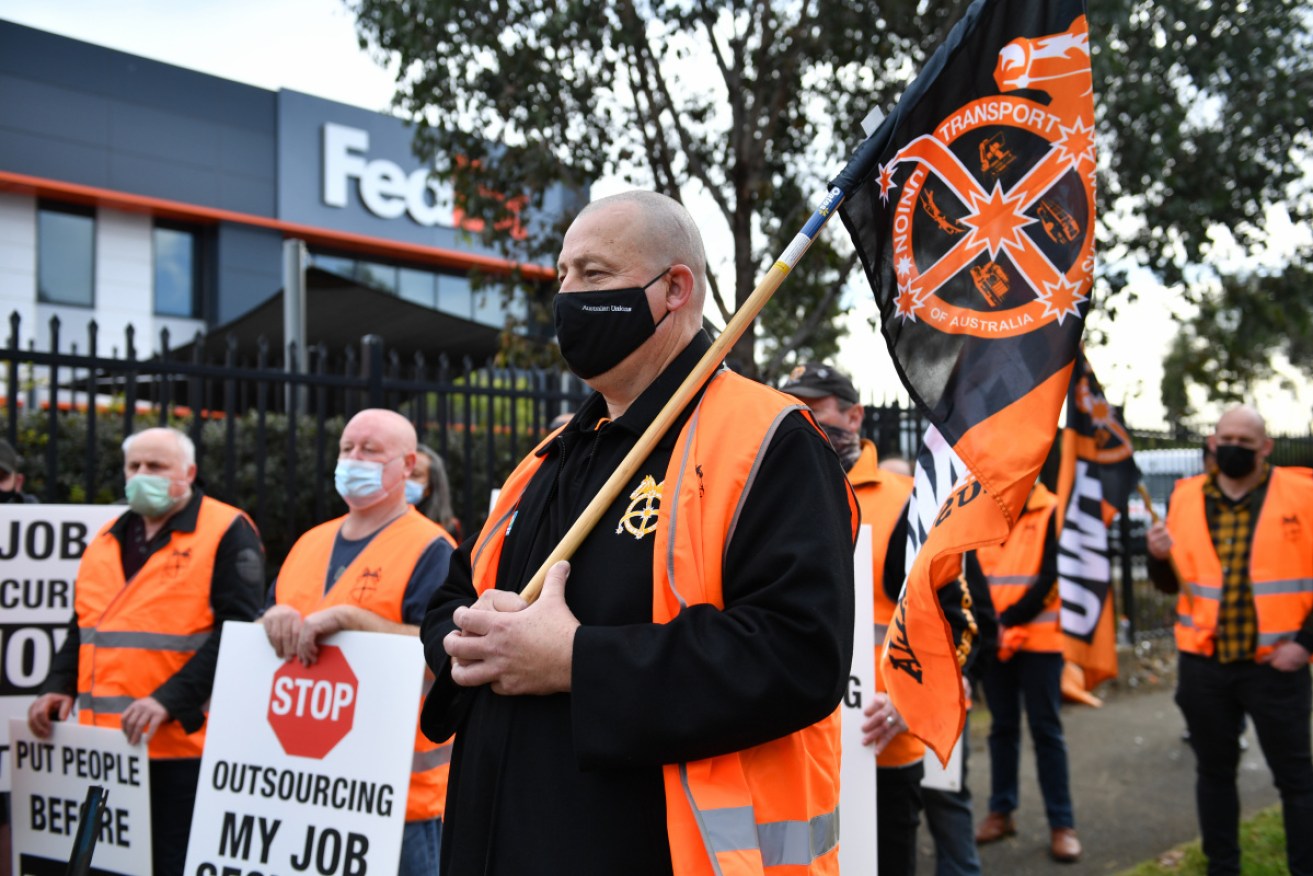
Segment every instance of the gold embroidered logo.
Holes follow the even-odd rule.
[[[616,535],[628,530],[637,540],[654,531],[664,483],[657,484],[653,476],[647,475],[630,495],[631,501],[616,530]]]

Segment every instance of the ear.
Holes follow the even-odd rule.
[[[1210,452],[1215,456],[1217,451],[1217,438],[1215,433],[1207,437],[1207,445]]]
[[[681,264],[673,265],[668,274],[669,280],[665,297],[666,308],[670,311],[676,311],[687,305],[692,298],[694,289],[694,274],[688,266]]]
[[[861,428],[865,413],[864,406],[858,403],[851,406],[845,414],[848,420],[848,430],[860,434]]]
[[[1266,437],[1258,452],[1259,459],[1265,459],[1270,455],[1274,448],[1274,440],[1270,437]]]
[[[411,451],[404,454],[402,458],[403,464],[403,479],[408,479],[415,467],[417,458],[417,451]]]
[[[194,483],[197,471],[197,467],[194,463],[187,466],[185,473],[185,479],[189,484]]]

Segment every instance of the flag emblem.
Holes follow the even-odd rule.
[[[1079,321],[1093,255],[1094,189],[1095,168],[1088,35],[1083,14],[1063,33],[1016,39],[999,49],[994,78],[1000,92],[968,101],[942,119],[932,132],[913,139],[879,170],[881,198],[887,202],[896,189],[892,238],[897,289],[894,314],[901,321],[923,321],[943,332],[989,338],[1015,337],[1070,317]]]

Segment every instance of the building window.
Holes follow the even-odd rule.
[[[402,267],[398,271],[398,289],[400,297],[409,301],[431,308],[437,308],[437,294],[438,276],[429,271]]]
[[[199,282],[198,235],[193,231],[158,224],[153,230],[154,311],[156,315],[190,318],[199,318]]]
[[[94,306],[94,256],[95,220],[93,210],[42,202],[38,207],[37,247],[38,277],[38,298],[40,302],[90,307]]]
[[[443,311],[469,320],[474,318],[474,307],[473,294],[468,276],[460,275],[438,274],[438,308]]]

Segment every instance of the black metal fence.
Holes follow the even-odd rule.
[[[385,406],[409,417],[421,440],[445,458],[452,487],[453,507],[467,532],[481,524],[487,512],[490,493],[539,439],[557,413],[577,408],[587,389],[571,376],[551,371],[505,368],[415,355],[404,361],[375,336],[366,335],[358,348],[331,351],[322,345],[309,349],[308,368],[298,371],[295,346],[278,350],[263,342],[247,354],[239,352],[235,340],[195,337],[181,352],[173,349],[165,329],[152,356],[139,358],[134,330],[128,327],[120,355],[102,356],[96,323],[89,323],[87,338],[63,347],[58,317],[50,320],[48,350],[20,345],[21,319],[14,313],[4,353],[3,433],[26,459],[27,490],[47,502],[112,502],[123,494],[120,445],[124,437],[148,425],[170,425],[186,431],[196,444],[199,475],[208,493],[247,509],[260,529],[275,569],[300,531],[345,511],[331,483],[343,423],[359,409]]]
[[[588,388],[566,373],[450,362],[444,355],[431,362],[418,353],[404,361],[376,336],[366,335],[359,346],[331,351],[321,344],[308,350],[308,368],[298,370],[295,346],[280,350],[262,341],[253,351],[240,351],[235,340],[197,337],[175,350],[165,329],[154,354],[139,358],[134,330],[128,326],[122,346],[103,356],[95,322],[89,323],[87,338],[62,346],[59,318],[50,319],[48,350],[20,344],[22,323],[15,312],[0,361],[4,362],[3,433],[27,460],[27,489],[47,502],[113,502],[123,494],[120,442],[146,425],[171,425],[188,432],[197,447],[199,473],[208,492],[249,511],[264,536],[272,568],[278,567],[297,534],[344,511],[331,482],[337,441],[346,420],[363,407],[387,407],[408,416],[421,439],[446,460],[455,511],[466,533],[477,531],[488,511],[490,496],[518,460],[544,435],[553,416],[578,407]],[[1174,619],[1174,600],[1155,591],[1146,578],[1144,540],[1148,516],[1133,498],[1131,513],[1113,525],[1109,544],[1122,629],[1135,640],[1167,634]],[[1202,436],[1180,429],[1172,433],[1136,430],[1131,434],[1137,450],[1153,450],[1155,465],[1141,467],[1155,500],[1165,500],[1175,479],[1200,470]],[[863,429],[885,459],[895,454],[914,459],[927,423],[917,408],[895,403],[867,408]],[[1313,436],[1277,436],[1273,463],[1313,466]],[[1056,452],[1041,477],[1051,484],[1057,469]]]

